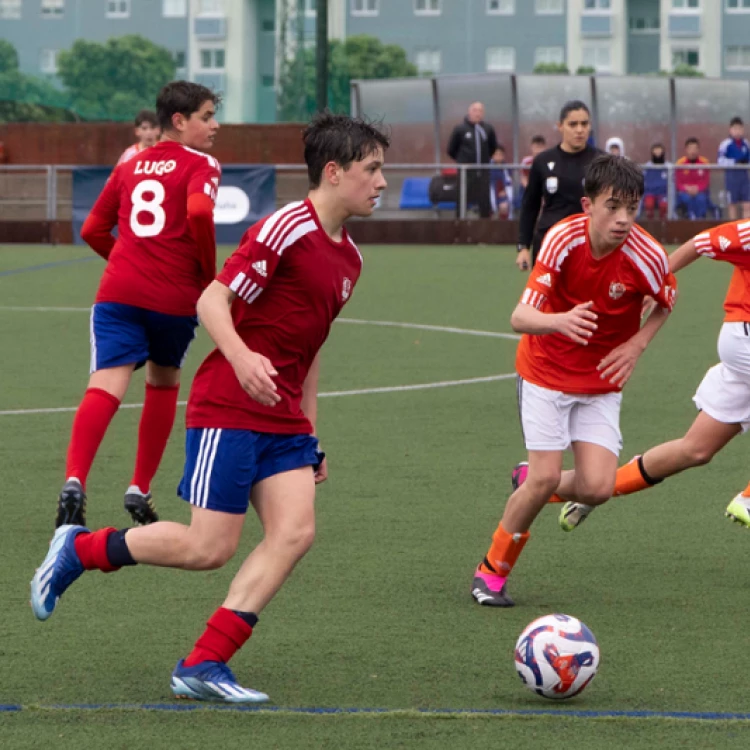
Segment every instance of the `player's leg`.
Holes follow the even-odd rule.
[[[174,316],[150,311],[146,313],[149,348],[149,357],[146,367],[146,380],[144,406],[139,425],[137,453],[133,476],[124,498],[124,505],[136,525],[144,525],[158,520],[151,492],[151,484],[160,464],[174,424],[178,401],[181,371],[190,345],[195,335],[198,319],[194,316]]]
[[[570,445],[569,418],[574,399],[567,395],[531,384],[519,377],[517,384],[519,411],[525,445],[528,451],[528,465],[523,481],[514,481],[515,490],[507,502],[502,518],[493,535],[491,544],[484,558],[475,571],[471,591],[473,598],[482,605],[506,607],[514,605],[506,590],[506,581],[529,537],[529,528],[559,483],[562,464],[562,451]]]
[[[264,534],[263,539],[245,561],[233,580],[226,599],[208,621],[207,627],[186,659],[178,663],[173,675],[172,688],[176,695],[186,695],[182,690],[186,682],[196,695],[186,694],[190,697],[217,698],[214,687],[203,675],[204,670],[213,670],[217,661],[226,670],[226,663],[251,635],[260,613],[276,593],[312,544],[315,533],[314,497],[315,491],[314,469],[323,457],[317,450],[317,440],[310,435],[294,435],[290,436],[262,435],[256,443],[258,481],[253,486],[251,501],[260,519]]]
[[[86,481],[99,446],[127,390],[133,371],[139,362],[145,361],[147,348],[138,310],[126,305],[99,303],[92,307],[90,328],[91,348],[91,371],[87,389],[74,417],[66,462],[66,481],[58,498],[56,527],[67,524],[85,525]]]
[[[709,201],[709,197],[707,192],[700,192],[692,198],[692,218],[697,219],[703,219],[707,216]]]
[[[663,196],[658,199],[658,205],[659,215],[660,219],[665,220],[668,214],[668,200],[666,196]]]
[[[656,204],[656,197],[652,194],[646,194],[643,198],[643,211],[646,219],[652,220],[654,216]]]

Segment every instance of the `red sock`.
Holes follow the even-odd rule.
[[[109,527],[90,533],[80,533],[75,537],[74,544],[75,550],[85,570],[100,570],[104,572],[111,572],[120,569],[111,564],[107,555],[107,542],[109,535],[118,530],[113,527]]]
[[[227,663],[235,653],[251,636],[253,628],[237,614],[231,610],[221,607],[208,620],[206,629],[196,642],[193,649],[183,663],[188,667],[193,666],[203,661],[215,661]]]
[[[179,385],[163,387],[151,385],[147,383],[145,401],[139,427],[137,456],[132,483],[145,493],[149,492],[151,484],[164,453],[175,419],[179,390]]]
[[[120,405],[120,401],[114,396],[99,388],[88,388],[77,410],[73,424],[70,442],[68,448],[66,467],[66,477],[77,477],[84,487],[96,453],[111,421]]]

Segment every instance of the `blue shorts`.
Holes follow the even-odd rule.
[[[317,438],[308,434],[291,435],[262,433],[246,430],[219,428],[189,428],[186,437],[186,459],[183,477],[178,488],[178,495],[195,506],[228,513],[243,514],[247,512],[252,486],[271,476],[307,466],[317,469],[325,455],[319,451]]]
[[[727,171],[725,183],[727,194],[727,203],[731,204],[735,204],[743,202],[750,202],[750,178],[747,173],[738,171],[732,172]]]
[[[198,324],[197,316],[177,316],[160,313],[129,305],[105,302],[95,304],[92,308],[90,329],[91,335],[91,372],[133,363],[139,368],[149,360],[160,366],[181,368]]]

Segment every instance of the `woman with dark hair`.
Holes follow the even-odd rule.
[[[583,183],[586,169],[593,159],[603,152],[588,144],[591,128],[590,111],[584,102],[572,99],[563,106],[557,126],[562,138],[559,144],[538,154],[533,161],[521,208],[517,263],[520,270],[528,270],[535,261],[545,235],[549,228],[563,219],[582,211]]]

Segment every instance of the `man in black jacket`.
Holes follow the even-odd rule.
[[[489,164],[497,146],[495,130],[490,124],[484,122],[485,109],[481,101],[471,104],[464,121],[455,127],[448,142],[447,154],[459,164]],[[474,203],[478,205],[480,217],[489,219],[491,212],[490,189],[490,169],[467,170],[466,180],[467,192],[467,203]],[[456,213],[460,213],[460,194]]]

